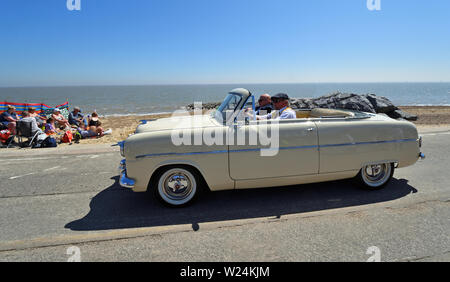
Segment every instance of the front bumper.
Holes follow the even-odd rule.
[[[126,168],[126,160],[124,159],[120,161],[119,168],[119,176],[120,174],[119,182],[120,186],[124,187],[125,188],[134,188],[135,182],[133,179],[127,177]]]

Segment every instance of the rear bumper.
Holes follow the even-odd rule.
[[[119,182],[120,186],[124,187],[125,188],[134,188],[135,184],[135,181],[132,179],[127,177],[126,168],[126,160],[124,159],[120,161],[119,168],[119,176],[120,174]]]

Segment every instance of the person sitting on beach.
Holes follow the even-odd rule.
[[[6,111],[1,114],[0,115],[0,123],[10,131],[11,135],[15,135],[16,133],[16,123],[19,119],[15,111],[15,107],[14,106],[8,105],[7,107],[7,111]]]
[[[60,109],[56,108],[51,116],[54,120],[55,123],[57,127],[66,129],[70,129],[71,127],[69,121],[66,119],[64,117],[61,113]]]
[[[88,123],[88,126],[99,126],[99,122],[101,125],[100,119],[99,121],[98,114],[95,112],[94,112],[90,115]]]
[[[88,123],[88,127],[95,126],[97,130],[102,132],[101,136],[103,136],[103,132],[104,132],[103,128],[101,126],[102,124],[98,117],[98,115],[96,112],[92,113]]]
[[[45,125],[45,133],[48,135],[52,135],[57,133],[56,128],[54,123],[54,119],[51,117],[47,119]]]
[[[22,121],[31,122],[31,131],[33,134],[37,132],[42,133],[44,133],[39,127],[35,117],[32,117],[28,111],[23,111],[22,114]]]
[[[84,116],[85,115],[81,114],[81,111],[79,107],[74,107],[74,110],[69,114],[69,118],[68,120],[71,125],[74,125],[78,127],[83,123]]]
[[[26,110],[29,112],[30,116],[31,117],[35,118],[39,127],[42,127],[45,122],[46,119],[38,114],[36,113],[36,109],[32,107],[31,107]]]

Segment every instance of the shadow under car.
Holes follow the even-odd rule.
[[[118,176],[114,176],[115,183],[96,195],[90,202],[90,212],[82,218],[66,224],[65,228],[78,231],[101,230],[161,226],[181,224],[191,224],[198,227],[198,223],[264,217],[272,217],[279,218],[284,215],[302,213],[384,202],[401,198],[418,191],[409,185],[407,180],[393,178],[383,190],[369,191],[359,189],[348,180],[281,187],[213,192],[202,193],[193,204],[182,208],[170,208],[163,205],[153,198],[150,193],[136,193],[128,189],[120,187],[118,183]]]

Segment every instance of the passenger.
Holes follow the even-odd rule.
[[[82,124],[83,124],[84,115],[80,113],[82,112],[81,111],[79,107],[74,107],[74,110],[69,114],[69,118],[68,120],[71,125],[74,125],[78,127]]]
[[[19,119],[15,111],[15,107],[14,106],[8,105],[7,107],[7,111],[6,111],[1,114],[0,115],[0,123],[10,131],[11,135],[15,135],[16,133],[16,123]]]
[[[294,110],[292,110],[289,106],[289,97],[287,94],[283,93],[279,93],[272,97],[271,100],[274,106],[276,111],[273,111],[272,113],[265,115],[261,115],[257,116],[258,121],[259,120],[270,119],[294,119],[296,118],[296,114]]]
[[[29,122],[31,122],[31,130],[32,134],[37,133],[35,132],[44,133],[39,127],[35,117],[32,117],[28,111],[23,111],[22,114],[22,118],[21,120]]]
[[[55,123],[57,127],[61,129],[63,128],[67,130],[70,130],[71,127],[69,121],[66,119],[64,117],[61,113],[60,109],[56,108],[51,116],[54,120]]]
[[[256,107],[256,114],[259,115],[269,114],[274,108],[271,100],[271,96],[268,94],[262,94],[259,99],[258,102],[258,107]]]

